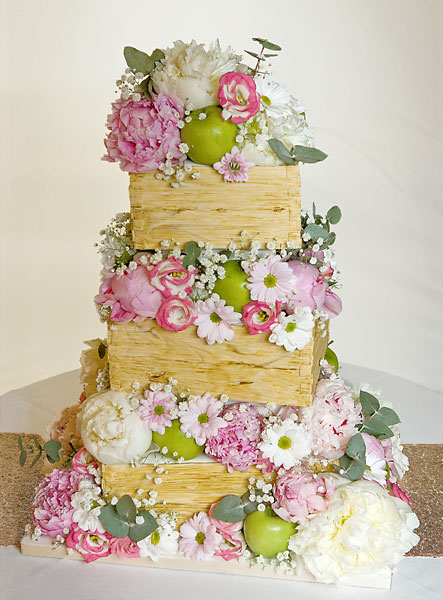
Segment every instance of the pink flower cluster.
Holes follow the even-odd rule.
[[[223,109],[222,114],[223,120],[231,119],[231,122],[236,124],[244,122],[248,120],[260,111],[260,96],[257,91],[254,79],[249,75],[237,72],[227,72],[220,77],[219,84],[218,98]]]
[[[226,422],[225,426],[219,428],[217,434],[207,439],[205,450],[207,454],[225,465],[230,473],[234,470],[245,471],[252,465],[257,464],[259,457],[258,445],[263,425],[263,418],[253,404],[244,404],[238,403],[227,406],[220,415]]]
[[[149,102],[145,97],[137,101],[120,99],[112,104],[112,112],[109,116],[106,126],[109,130],[105,143],[107,153],[102,159],[109,162],[119,162],[121,170],[138,173],[147,172],[155,170],[164,162],[168,153],[172,155],[172,161],[176,163],[184,160],[185,156],[179,148],[181,142],[178,122],[183,118],[184,112],[183,106],[178,99],[159,94],[153,96]]]

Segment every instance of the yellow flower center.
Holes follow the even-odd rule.
[[[275,287],[277,283],[277,279],[274,275],[270,274],[268,274],[264,279],[264,283],[267,288],[271,288]]]
[[[266,322],[269,318],[269,316],[267,312],[265,311],[261,311],[257,313],[257,317],[260,322],[262,323]]]
[[[199,423],[207,423],[209,419],[208,418],[207,414],[203,413],[199,415],[198,418]]]
[[[286,436],[282,436],[279,440],[278,445],[280,448],[286,450],[290,448],[291,446],[291,440],[290,438]]]
[[[150,541],[151,541],[151,544],[156,545],[160,542],[160,535],[158,531],[157,530],[152,533]]]
[[[271,101],[269,97],[265,95],[261,95],[261,100],[268,106],[270,106],[271,105]]]
[[[220,316],[216,313],[215,312],[210,315],[210,320],[214,323],[220,323],[222,320]]]
[[[198,544],[203,544],[205,540],[205,534],[202,532],[198,532],[195,537],[195,541],[196,540]]]
[[[286,332],[291,333],[295,331],[297,326],[296,323],[290,323],[286,326],[285,330]]]
[[[161,415],[165,413],[163,406],[159,405],[157,405],[154,409],[154,413],[157,415]]]

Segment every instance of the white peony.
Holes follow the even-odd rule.
[[[152,434],[150,430],[146,430],[142,420],[135,411],[132,403],[126,393],[109,390],[95,395],[86,400],[79,415],[79,425],[84,446],[90,454],[104,464],[125,464],[145,453],[151,444]]]
[[[151,75],[156,92],[171,96],[176,96],[182,100],[186,108],[198,109],[211,105],[218,105],[217,96],[220,78],[224,73],[238,70],[241,56],[235,54],[229,46],[226,50],[222,50],[219,41],[213,42],[206,51],[204,44],[199,44],[194,40],[187,44],[180,40],[174,42],[173,48],[164,49],[165,57],[157,66]]]
[[[418,543],[419,538],[413,531],[419,524],[418,518],[406,503],[394,497],[374,482],[360,480],[343,485],[336,489],[327,509],[314,515],[306,524],[300,524],[297,533],[290,537],[289,549],[295,552],[301,559],[308,571],[312,573],[316,580],[325,583],[335,583],[345,580],[348,575],[368,574],[384,568],[393,569],[405,553]]]

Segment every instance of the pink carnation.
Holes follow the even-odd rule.
[[[91,456],[87,450],[83,447],[73,456],[72,461],[72,466],[73,470],[82,475],[89,475],[88,468],[90,466],[97,469],[99,467],[99,463]]]
[[[331,318],[339,315],[342,309],[342,304],[340,298],[333,292],[329,288],[328,284],[315,266],[301,261],[294,260],[287,263],[296,277],[295,287],[296,291],[294,295],[289,298],[288,305],[293,308],[299,306],[307,307],[324,311]]]
[[[248,182],[248,170],[253,167],[254,163],[248,161],[243,153],[239,150],[237,146],[234,146],[230,153],[226,153],[218,162],[214,163],[213,168],[224,176],[224,181],[231,182]]]
[[[136,412],[142,420],[145,428],[159,433],[163,435],[165,432],[165,428],[171,426],[173,418],[172,412],[176,405],[175,397],[171,392],[157,391],[145,391],[144,395],[144,399],[141,400],[140,405]]]
[[[112,538],[108,533],[101,533],[97,531],[93,532],[86,532],[77,528],[69,533],[65,540],[67,547],[75,550],[81,554],[87,563],[92,562],[100,558],[108,556],[111,554],[111,547],[110,542]]]
[[[208,514],[211,524],[215,526],[217,533],[221,535],[224,541],[216,551],[214,556],[221,556],[226,561],[237,559],[243,554],[243,542],[239,534],[241,532],[243,525],[243,521],[235,522],[231,523],[214,519],[212,516],[215,509],[218,503],[214,503],[210,507]]]
[[[171,296],[165,300],[158,310],[156,317],[157,323],[166,330],[176,332],[185,330],[197,319],[197,311],[193,302],[187,298],[181,299],[175,296]]]
[[[196,268],[191,266],[189,270],[183,266],[182,260],[172,257],[161,261],[150,271],[150,280],[152,285],[162,292],[165,297],[176,296],[180,292],[191,293],[195,277],[194,272],[198,272]]]
[[[222,412],[220,416],[227,422],[226,426],[220,428],[216,435],[207,439],[205,450],[207,454],[225,465],[230,473],[234,470],[245,471],[252,465],[257,464],[259,457],[258,445],[263,425],[263,418],[253,404],[238,404],[228,405]]]
[[[360,405],[355,403],[352,396],[345,386],[342,380],[338,379],[333,380],[323,379],[318,382],[313,404],[302,410],[302,422],[312,434],[312,452],[320,460],[336,460],[343,455],[348,441],[356,432],[355,426],[362,421]]]
[[[315,477],[313,472],[304,472],[300,469],[295,468],[278,477],[274,485],[274,496],[276,500],[272,507],[275,513],[283,519],[287,521],[302,523],[306,521],[308,515],[317,512],[325,510],[328,506],[328,501],[331,497],[335,488],[334,483],[332,479],[320,474]]]
[[[78,491],[79,482],[85,477],[73,470],[67,469],[54,469],[51,473],[47,474],[36,490],[36,494],[33,503],[33,521],[35,526],[39,527],[42,533],[54,538],[58,535],[64,536],[63,529],[71,529],[73,523],[72,518],[75,510],[71,504],[71,498],[74,493]]]
[[[411,498],[410,495],[397,484],[388,480],[387,483],[387,489],[390,495],[398,498],[403,501],[410,506],[412,506]]]
[[[94,299],[96,303],[112,307],[111,316],[111,320],[115,322],[141,321],[147,318],[151,318],[155,317],[162,302],[162,294],[156,288],[151,285],[148,271],[145,266],[140,265],[134,270],[127,269],[123,275],[113,274],[106,278],[100,286],[99,294]]]
[[[129,537],[127,536],[123,538],[111,538],[109,544],[110,549],[111,553],[116,555],[123,559],[134,558],[138,558],[140,555],[139,548],[136,542],[131,541]]]
[[[145,97],[138,101],[120,99],[112,104],[112,112],[108,117],[106,125],[109,130],[108,135],[104,142],[107,150],[103,160],[110,162],[119,162],[121,170],[130,172],[141,173],[156,170],[160,164],[165,162],[167,153],[172,153],[172,162],[177,163],[185,159],[185,155],[179,150],[180,138],[180,130],[177,124],[183,117],[184,111],[183,106],[178,99],[159,94],[153,96],[149,102]]]
[[[269,306],[267,303],[259,301],[252,301],[243,307],[243,321],[248,328],[250,334],[253,335],[264,332],[269,332],[272,324],[277,323],[279,315],[281,311],[281,302],[276,302],[273,307]]]
[[[260,96],[257,91],[254,79],[249,75],[237,72],[228,72],[220,77],[219,84],[218,98],[223,109],[222,114],[223,121],[231,118],[232,123],[237,124],[248,120],[260,111]]]

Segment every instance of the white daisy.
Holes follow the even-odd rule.
[[[157,562],[161,556],[171,556],[176,554],[178,550],[178,542],[179,532],[169,527],[158,527],[151,535],[137,543],[140,550],[140,557],[149,557],[155,562]]]
[[[290,106],[295,99],[291,95],[287,88],[265,76],[260,76],[255,78],[256,88],[261,97],[261,106],[263,110],[268,117],[276,119],[289,116],[290,112]]]
[[[289,469],[300,463],[300,461],[309,455],[311,448],[311,435],[304,424],[296,423],[292,418],[288,418],[283,421],[267,425],[262,434],[262,441],[257,445],[262,453],[264,458],[268,458],[276,467],[282,467]]]
[[[311,311],[309,307],[296,307],[293,314],[287,316],[283,312],[279,315],[278,322],[270,326],[271,333],[269,337],[269,341],[279,346],[283,346],[289,352],[294,352],[296,349],[301,350],[309,343],[312,337],[312,330],[314,326],[314,319]]]

